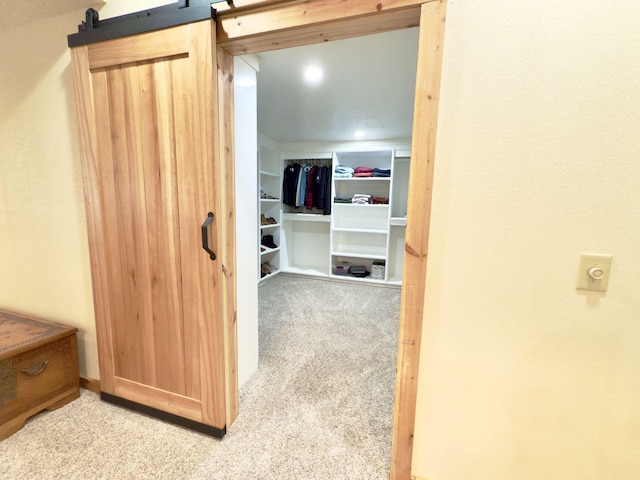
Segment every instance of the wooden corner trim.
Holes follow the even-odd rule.
[[[80,388],[82,388],[99,394],[101,391],[101,385],[100,380],[89,378],[80,377]]]

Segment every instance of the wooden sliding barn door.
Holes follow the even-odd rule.
[[[203,242],[215,252],[220,218],[220,168],[216,143],[217,74],[216,69],[215,25],[210,19],[186,25],[72,48],[72,56],[80,130],[95,309],[103,398],[161,416],[209,433],[225,433],[224,331],[221,310],[221,262],[203,249]]]

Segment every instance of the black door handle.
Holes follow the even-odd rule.
[[[214,214],[211,212],[209,212],[207,218],[203,224],[201,228],[202,232],[202,246],[205,251],[210,255],[211,260],[215,260],[216,256],[215,252],[209,247],[209,231],[213,226]]]

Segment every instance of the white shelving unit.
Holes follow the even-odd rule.
[[[374,204],[332,203],[329,216],[318,210],[284,205],[278,200],[260,199],[260,212],[277,220],[277,224],[258,227],[261,239],[263,234],[271,235],[278,248],[270,249],[262,246],[261,263],[265,259],[275,266],[274,273],[282,272],[323,278],[389,285],[402,285],[407,198],[410,161],[409,152],[384,147],[367,151],[345,151],[323,152],[313,151],[291,154],[280,154],[274,150],[260,150],[260,188],[269,195],[280,198],[282,194],[282,172],[291,162],[329,165],[333,173],[337,164],[354,168],[360,166],[391,170],[390,177],[336,178],[332,175],[331,197],[351,198],[356,194],[365,194],[388,199],[388,203]],[[362,265],[371,273],[376,272],[377,276],[357,277],[341,275],[334,270],[337,265]],[[378,275],[384,269],[383,276]]]
[[[260,281],[278,273],[281,269],[280,256],[281,247],[280,243],[281,217],[280,192],[281,184],[280,153],[275,149],[266,145],[259,145],[258,157],[259,173],[258,195],[259,201],[258,235],[260,252],[258,270]],[[271,248],[262,244],[265,237],[271,239],[277,248]],[[263,224],[263,219],[272,219],[276,223]]]
[[[370,276],[356,279],[362,281],[386,282],[386,276],[388,257],[390,218],[390,203],[392,196],[393,150],[383,150],[381,151],[355,152],[335,152],[334,157],[334,172],[337,165],[353,168],[364,167],[391,170],[391,177],[337,178],[333,179],[335,197],[350,198],[357,194],[364,194],[387,199],[387,204],[363,204],[335,203],[332,215],[331,242],[331,278],[344,278],[344,276],[336,273],[336,266],[360,265],[365,267],[369,272],[373,272],[374,262],[385,267],[385,273],[380,279]]]

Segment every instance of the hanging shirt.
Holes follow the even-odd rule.
[[[306,195],[305,204],[306,208],[310,210],[314,208],[314,199],[316,175],[318,168],[317,166],[311,166],[307,173],[307,178]]]
[[[296,196],[299,173],[301,166],[296,163],[285,166],[283,174],[283,187],[282,202],[287,205],[294,207],[296,206]]]

